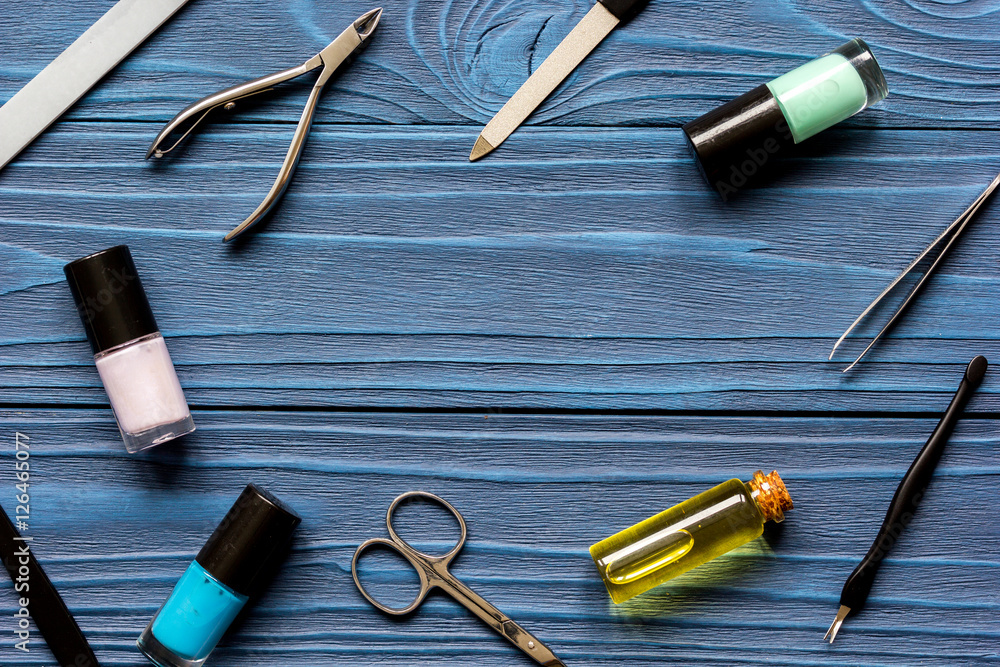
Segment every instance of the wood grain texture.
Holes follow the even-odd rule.
[[[530,129],[513,139],[513,149],[471,166],[460,149],[472,134],[455,128],[315,129],[296,180],[267,226],[241,246],[223,246],[221,237],[265,192],[284,148],[288,127],[213,129],[169,164],[143,163],[144,124],[64,124],[38,141],[34,155],[0,175],[0,264],[6,266],[0,308],[13,315],[0,332],[0,402],[101,403],[105,400],[61,271],[62,263],[118,243],[129,243],[191,400],[200,405],[273,405],[794,410],[942,410],[967,360],[978,354],[1000,358],[1000,320],[997,316],[997,206],[987,207],[903,322],[856,373],[841,375],[845,361],[889,314],[883,311],[864,326],[835,363],[825,361],[834,340],[890,278],[976,196],[1000,163],[1000,135],[991,132],[833,131],[821,136],[780,183],[725,205],[702,183],[676,130]],[[973,410],[997,409],[999,380],[990,377],[971,405]],[[76,142],[93,152],[85,158],[64,151]]]
[[[32,527],[38,555],[93,642],[104,666],[142,667],[133,642],[246,482],[263,482],[306,517],[288,563],[211,659],[211,667],[525,665],[527,661],[457,605],[436,595],[411,620],[388,620],[362,601],[349,576],[350,557],[361,540],[384,534],[384,509],[397,493],[421,487],[449,498],[469,520],[470,540],[455,573],[576,666],[757,665],[876,667],[1000,665],[1000,529],[996,519],[1000,375],[990,372],[950,444],[919,513],[880,574],[867,611],[849,622],[832,648],[819,642],[836,609],[840,587],[877,530],[892,492],[976,353],[1000,360],[998,204],[987,207],[903,322],[855,374],[824,360],[835,338],[902,266],[975,198],[1000,167],[998,1],[862,0],[751,2],[656,0],[633,22],[614,32],[502,148],[477,165],[466,160],[477,132],[590,7],[591,0],[389,0],[373,45],[329,87],[294,182],[268,224],[240,245],[224,246],[220,238],[260,201],[275,176],[312,81],[303,80],[216,119],[169,160],[141,161],[159,127],[188,103],[223,87],[300,63],[372,5],[356,1],[195,0],[0,175],[0,505],[11,510],[13,432],[33,438]],[[770,186],[723,205],[699,178],[677,126],[856,35],[869,41],[886,71],[892,95],[884,103],[807,142]],[[130,245],[189,398],[196,406],[197,433],[145,456],[126,456],[61,273],[64,262],[119,242]],[[591,543],[728,478],[759,468],[779,468],[797,504],[786,522],[763,538],[621,608],[610,604],[586,551]],[[0,12],[0,101],[10,96],[111,6],[112,0],[5,1]],[[14,592],[0,581],[0,667],[38,667],[52,662],[40,644],[27,658],[11,649]],[[364,568],[379,589],[407,583],[407,571],[379,559]],[[844,359],[875,329],[877,318],[850,341]]]
[[[614,32],[529,121],[533,124],[594,125],[678,125],[859,35],[871,44],[886,72],[893,95],[884,104],[850,122],[870,126],[994,126],[1000,119],[1000,97],[993,82],[1000,73],[1000,61],[995,30],[998,8],[994,0],[941,3],[931,1],[859,0],[706,3],[701,0],[655,1],[630,24]],[[332,92],[324,96],[318,121],[323,123],[484,124],[590,8],[591,0],[449,0],[387,0],[378,36],[364,56],[338,79]],[[374,6],[358,0],[333,3],[256,0],[229,2],[195,0],[70,113],[71,119],[167,120],[189,103],[221,88],[298,64],[325,46],[353,19]],[[15,57],[0,60],[0,100],[9,97],[101,15],[111,3],[90,1],[54,6],[23,0],[6,0],[0,22],[0,45]],[[304,99],[283,100],[263,114],[240,115],[241,120],[297,120]]]
[[[873,537],[898,479],[935,424],[931,419],[689,418],[557,416],[198,412],[196,434],[144,456],[126,456],[107,410],[24,410],[3,415],[0,433],[26,432],[33,446],[33,532],[39,557],[93,641],[103,665],[140,667],[131,644],[242,487],[251,479],[266,485],[305,516],[292,555],[265,596],[212,658],[212,666],[528,664],[453,602],[435,595],[411,620],[395,622],[376,613],[357,594],[349,573],[350,557],[359,542],[384,532],[384,510],[396,494],[421,487],[456,503],[470,525],[469,543],[454,568],[457,576],[535,633],[571,665],[660,664],[730,665],[769,664],[830,665],[988,665],[999,661],[996,590],[1000,582],[1000,537],[994,511],[1000,464],[995,421],[970,419],[961,422],[916,517],[883,569],[866,611],[850,621],[832,649],[818,641],[836,610],[840,586]],[[732,476],[745,477],[757,467],[779,468],[797,505],[784,523],[735,553],[620,607],[611,605],[586,551],[590,543]],[[375,585],[406,584],[402,568],[372,564],[365,570]],[[0,619],[14,612],[10,584],[0,584]],[[0,664],[15,665],[9,644],[0,640]],[[48,665],[41,650],[17,665]],[[0,465],[13,466],[7,446]]]

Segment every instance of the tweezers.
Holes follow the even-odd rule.
[[[299,66],[256,79],[212,94],[189,106],[174,117],[159,133],[148,150],[146,158],[161,157],[176,148],[212,111],[221,108],[231,111],[239,100],[271,90],[273,86],[298,77],[318,68],[323,68],[311,92],[294,134],[291,145],[273,185],[263,201],[252,214],[225,236],[224,243],[232,240],[261,221],[280,199],[288,186],[302,154],[322,90],[335,72],[367,44],[378,25],[382,9],[376,8],[362,15],[323,50]],[[168,137],[180,131],[182,135],[168,147],[163,147]]]
[[[938,255],[889,320],[853,363],[844,369],[844,373],[850,370],[873,348],[877,341],[899,321],[906,310],[913,302],[967,227],[969,222],[1000,186],[1000,175],[998,175],[973,203],[907,266],[865,309],[835,343],[829,357],[831,361],[839,346],[851,332],[901,281],[937,247],[944,244]]]

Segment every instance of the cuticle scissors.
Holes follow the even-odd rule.
[[[448,566],[461,550],[467,538],[467,527],[464,518],[452,505],[439,496],[424,491],[412,491],[400,495],[390,504],[386,517],[386,523],[391,539],[379,538],[369,539],[358,547],[352,560],[352,574],[356,585],[366,600],[382,612],[397,616],[408,615],[418,608],[432,589],[439,588],[456,600],[538,663],[546,667],[566,667],[563,663],[540,641],[473,591],[451,574]],[[393,525],[393,515],[399,504],[414,498],[422,498],[430,500],[448,509],[458,522],[461,532],[458,542],[451,550],[442,556],[433,556],[417,550],[398,535]],[[360,580],[357,569],[359,559],[366,551],[375,546],[383,547],[396,552],[408,561],[416,571],[420,581],[420,588],[414,601],[406,607],[395,608],[382,604],[367,592]]]
[[[276,180],[263,201],[252,214],[225,236],[224,241],[228,242],[261,221],[274,206],[286,190],[301,156],[323,88],[338,69],[352,58],[354,54],[368,43],[379,23],[382,9],[378,8],[365,13],[355,21],[324,49],[301,65],[231,87],[208,96],[184,109],[161,130],[148,150],[146,158],[161,157],[176,148],[205,118],[211,111],[220,108],[232,111],[237,101],[271,90],[274,85],[296,78],[321,67],[321,72],[311,92]],[[181,136],[168,147],[162,147],[167,138],[177,132],[182,132]]]

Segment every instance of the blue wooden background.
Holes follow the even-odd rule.
[[[0,175],[0,505],[13,509],[13,433],[31,436],[35,549],[106,665],[140,667],[134,640],[245,483],[265,483],[306,517],[280,576],[211,658],[212,666],[525,665],[530,663],[454,603],[438,596],[402,623],[379,615],[356,593],[348,571],[354,546],[384,531],[384,509],[396,494],[419,487],[448,497],[469,519],[470,537],[455,573],[540,637],[569,665],[1000,665],[1000,527],[998,523],[1000,372],[991,372],[952,441],[919,514],[880,574],[867,610],[849,621],[833,647],[819,641],[836,611],[840,586],[874,535],[896,483],[935,424],[969,359],[980,352],[1000,363],[998,206],[986,209],[900,327],[851,375],[825,359],[832,342],[887,281],[971,201],[1000,168],[1000,4],[997,0],[653,1],[642,15],[612,35],[509,142],[478,164],[466,159],[480,128],[588,9],[589,0],[389,0],[374,44],[327,90],[296,178],[267,227],[236,246],[219,242],[262,198],[283,157],[311,79],[210,125],[170,160],[143,162],[148,142],[175,112],[209,92],[304,61],[371,5],[356,1],[194,0]],[[683,145],[679,124],[857,35],[868,40],[885,69],[892,96],[877,107],[810,141],[779,182],[724,205],[702,182]],[[195,414],[197,433],[145,456],[125,454],[63,278],[64,262],[117,243],[130,244]],[[591,543],[731,476],[747,477],[757,467],[780,469],[797,504],[784,525],[723,559],[621,607],[610,604],[586,552]],[[111,0],[5,0],[0,11],[0,101],[7,99],[113,4]],[[0,582],[0,666],[52,664],[40,642],[27,657],[13,650],[14,592]],[[383,563],[371,574],[383,584],[405,583],[404,571]],[[873,321],[848,343],[844,360],[876,329]]]

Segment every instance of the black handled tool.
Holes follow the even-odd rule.
[[[912,518],[917,505],[923,496],[946,444],[967,403],[984,378],[989,363],[985,357],[977,356],[969,364],[957,391],[941,420],[913,462],[896,490],[883,523],[869,551],[847,580],[841,594],[839,611],[823,639],[833,642],[846,616],[859,610],[865,603],[880,565]]]
[[[0,508],[0,557],[15,586],[15,595],[28,601],[27,609],[60,666],[69,667],[99,667],[96,657],[75,620],[51,582],[35,558],[29,547],[29,539],[21,537],[5,511]]]

